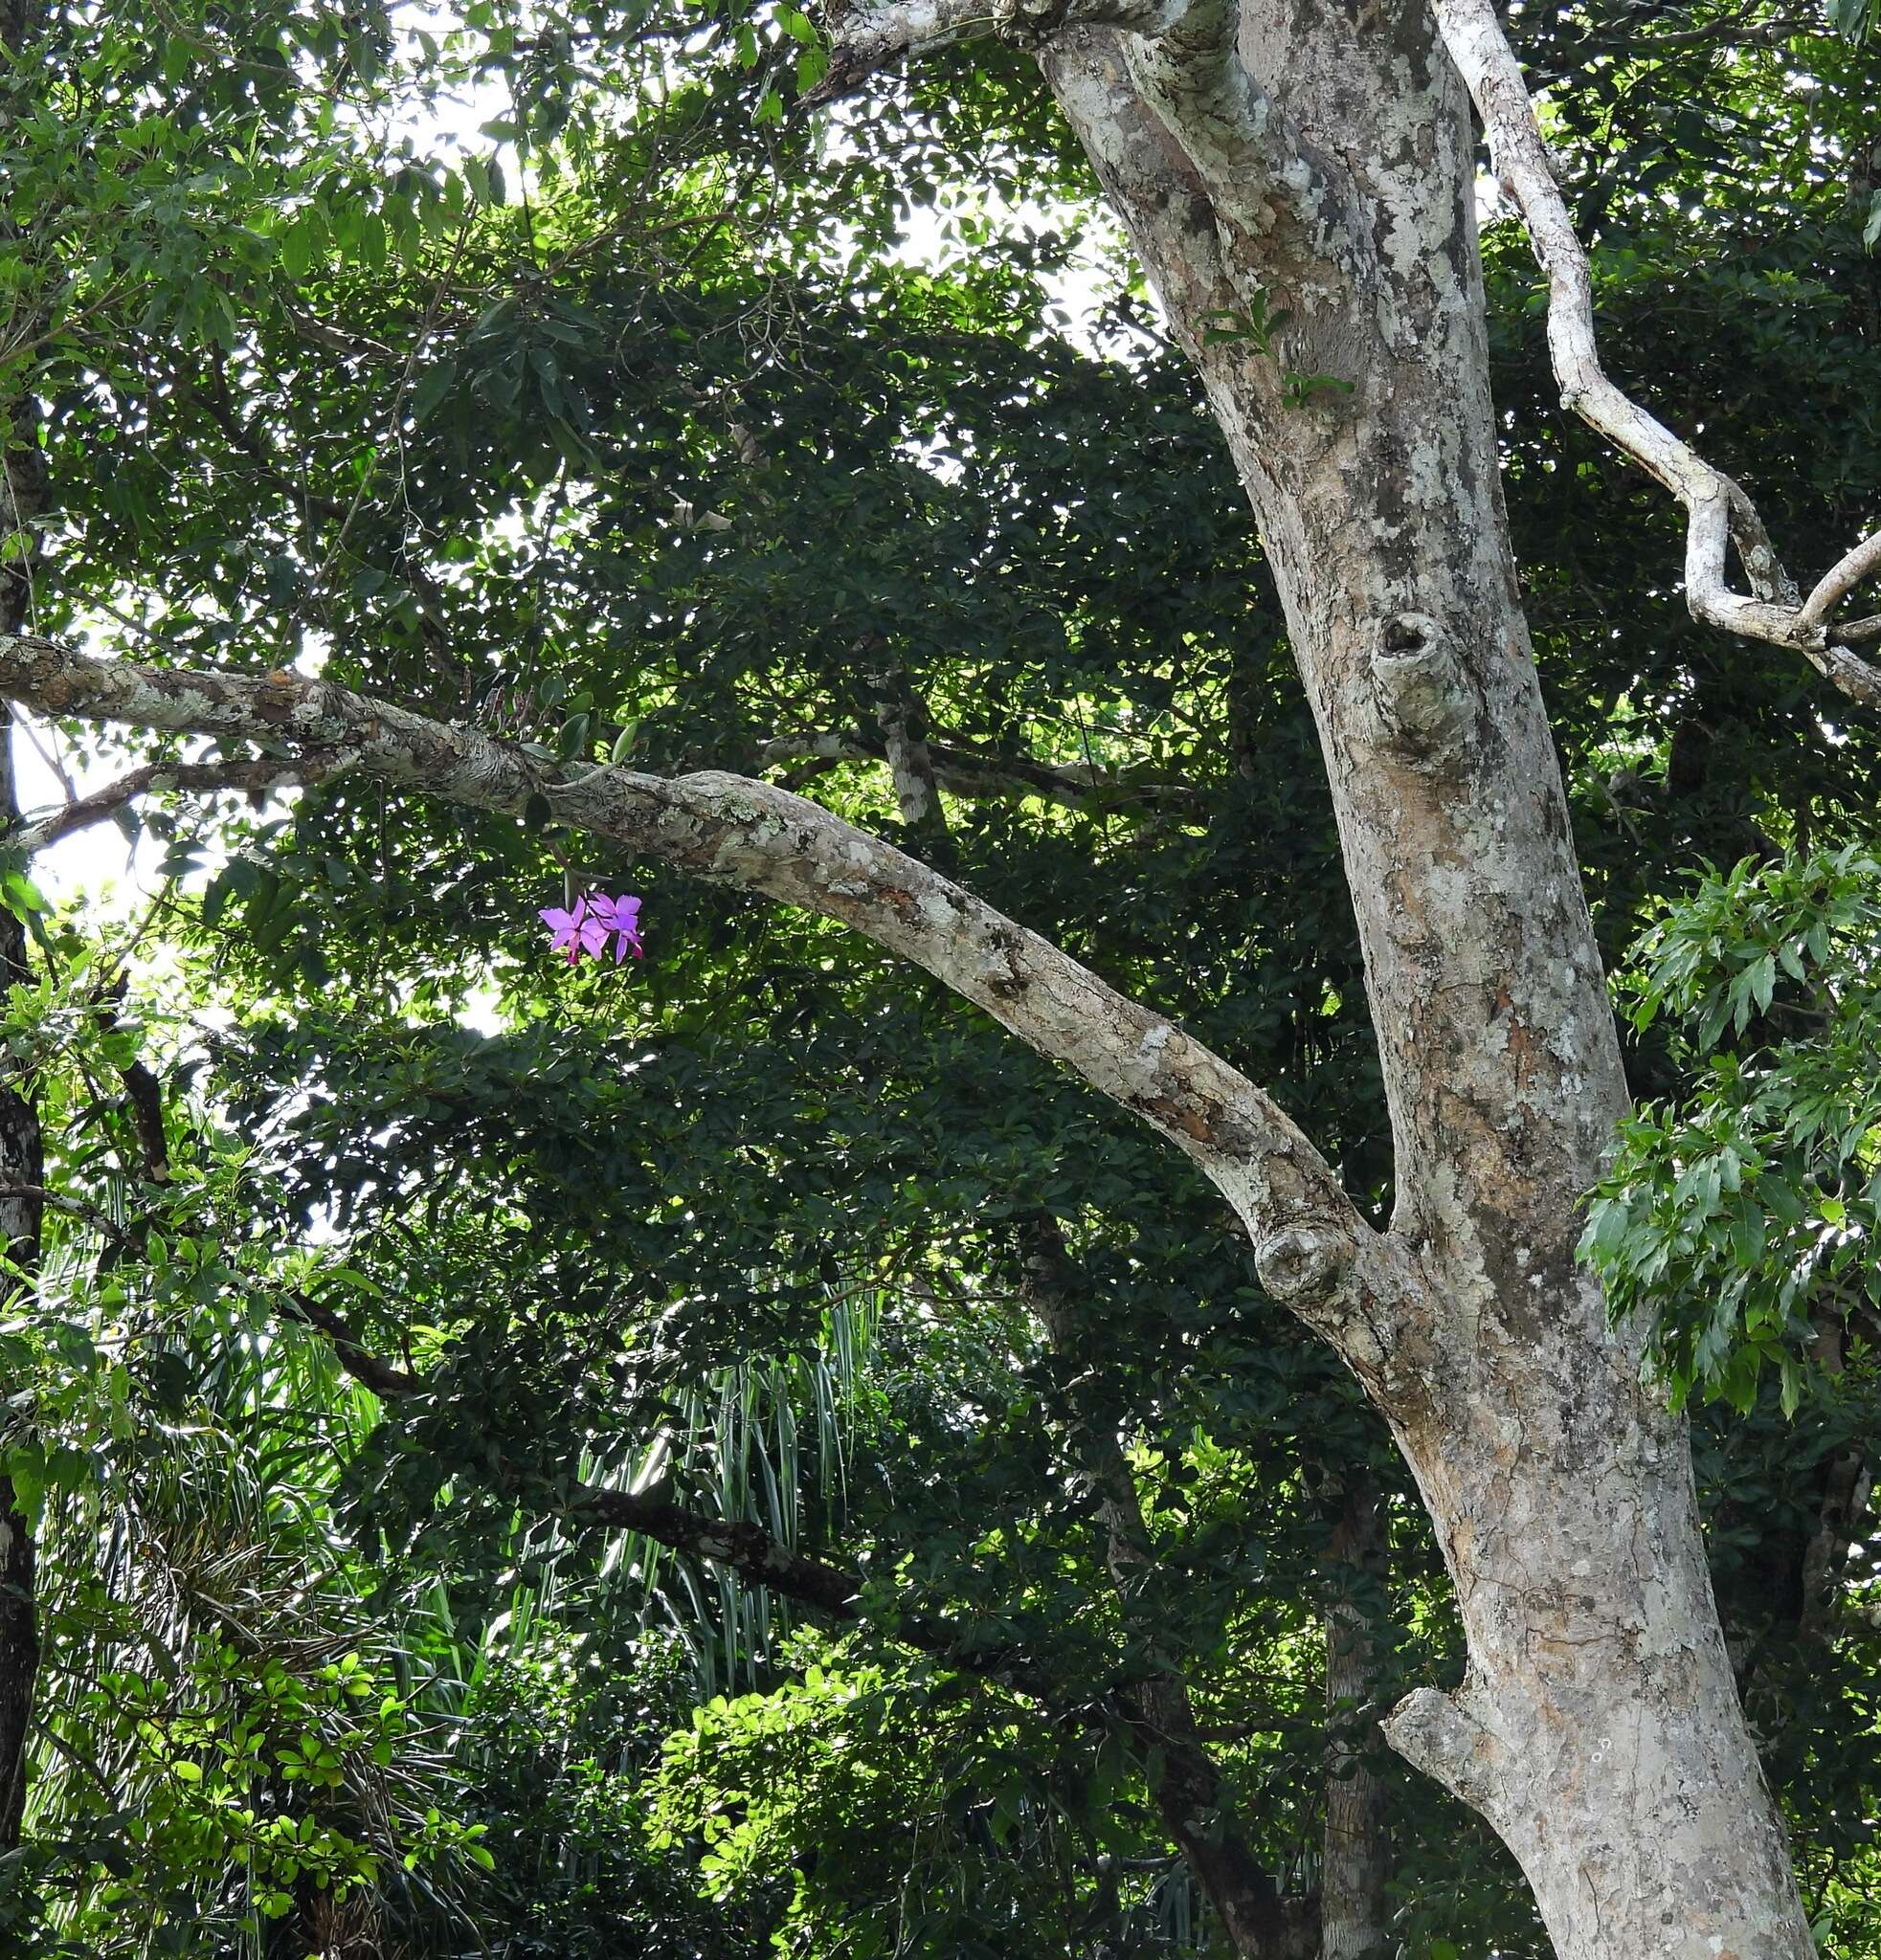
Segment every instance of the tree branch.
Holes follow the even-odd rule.
[[[1280,1956],[1301,1944],[1308,1952],[1317,1951],[1317,1928],[1287,1900],[1247,1844],[1227,1788],[1202,1739],[1185,1675],[1166,1650],[1161,1629],[1146,1612],[1141,1594],[1158,1564],[1131,1467],[1114,1431],[1076,1417],[1072,1444],[1098,1500],[1099,1516],[1106,1532],[1106,1560],[1125,1631],[1145,1655],[1142,1675],[1122,1691],[1141,1726],[1153,1737],[1162,1769],[1151,1777],[1152,1791],[1168,1833],[1179,1845],[1241,1955]],[[1055,1353],[1067,1358],[1089,1352],[1094,1330],[1083,1306],[1089,1283],[1071,1258],[1056,1220],[1034,1213],[1021,1221],[1019,1233],[1027,1300]]]
[[[295,762],[265,760],[187,765],[146,765],[101,790],[87,794],[4,836],[0,841],[30,856],[73,834],[108,819],[135,798],[153,790],[178,790],[200,793],[236,790],[258,801],[280,788],[304,786],[317,781],[334,766],[334,758],[314,755]]]
[[[566,1495],[553,1513],[574,1526],[636,1531],[672,1549],[721,1566],[844,1626],[863,1624],[864,1575],[794,1549],[754,1523],[710,1516],[673,1503],[661,1487],[638,1493],[577,1481],[563,1485]],[[895,1618],[891,1637],[960,1671],[980,1676],[1043,1704],[1058,1699],[1053,1686],[1012,1647],[976,1652],[963,1642],[963,1629],[929,1615],[903,1614]],[[423,1392],[425,1379],[372,1354],[342,1315],[301,1291],[287,1297],[288,1315],[325,1336],[347,1373],[390,1401]]]
[[[643,1494],[576,1482],[571,1488],[566,1514],[572,1525],[592,1524],[635,1530],[671,1548],[726,1567],[841,1624],[859,1623],[862,1616],[859,1603],[863,1577],[792,1549],[754,1523],[715,1518],[687,1510],[655,1490]],[[909,1637],[909,1645],[926,1646],[928,1642]]]
[[[1123,38],[1121,54],[1136,90],[1155,110],[1205,180],[1218,210],[1236,226],[1268,235],[1280,212],[1297,222],[1306,256],[1317,263],[1348,263],[1356,245],[1343,175],[1305,141],[1241,59],[1239,0],[894,0],[889,6],[849,6],[839,1],[831,10],[832,64],[822,82],[803,99],[812,107],[853,92],[874,75],[896,63],[970,38],[993,35],[1042,56],[1080,40]]]
[[[300,1289],[284,1297],[291,1316],[325,1336],[346,1372],[383,1399],[392,1399],[421,1392],[424,1378],[378,1358],[367,1348],[342,1315]]]
[[[701,878],[748,889],[847,924],[933,974],[1035,1049],[1138,1115],[1194,1158],[1232,1203],[1251,1235],[1264,1283],[1377,1383],[1416,1290],[1405,1255],[1367,1226],[1325,1160],[1269,1096],[1170,1021],[1116,992],[1075,960],[924,865],[814,804],[768,784],[714,771],[667,780],[610,766],[560,767],[479,732],[283,671],[262,676],[165,669],[87,656],[42,637],[0,637],[0,690],[43,713],[304,748],[326,773],[347,770],[476,809],[522,816],[545,801],[558,819]]]
[[[1521,70],[1503,31],[1493,0],[1431,0],[1440,33],[1481,114],[1502,183],[1519,208],[1549,286],[1548,344],[1565,404],[1675,495],[1688,514],[1687,599],[1699,622],[1800,651],[1835,685],[1865,705],[1881,706],[1881,673],[1853,654],[1827,623],[1827,614],[1859,583],[1881,568],[1881,534],[1860,543],[1801,601],[1747,493],[1623,393],[1601,368],[1595,334],[1592,280],[1586,257],[1553,173]],[[1727,553],[1733,542],[1753,588],[1750,597],[1730,590]]]
[[[926,745],[934,779],[942,789],[964,799],[1039,797],[1080,812],[1099,803],[1109,809],[1138,805],[1151,809],[1201,810],[1209,794],[1202,786],[1172,781],[1136,782],[1102,765],[1053,765],[1023,757],[1009,757],[929,740]],[[872,732],[808,731],[773,737],[759,751],[764,764],[796,761],[884,763],[889,760],[885,739]]]
[[[1804,602],[1799,615],[1802,622],[1810,627],[1825,627],[1829,616],[1844,598],[1865,581],[1881,571],[1881,532],[1877,532],[1853,548],[1823,577]]]
[[[903,4],[887,10],[869,10],[844,5],[830,6],[827,12],[832,44],[830,67],[822,80],[802,98],[802,108],[817,107],[855,92],[872,78],[907,58],[922,56],[964,40],[995,33],[1000,24],[994,0],[903,0]]]
[[[1234,1830],[1220,1776],[1200,1739],[1184,1689],[1159,1681],[1126,1682],[1115,1693],[1116,1713],[1150,1761],[1162,1764],[1151,1778],[1165,1825],[1224,1917],[1239,1954],[1250,1960],[1303,1960],[1315,1950],[1306,1901],[1284,1901]],[[636,1531],[676,1551],[727,1569],[840,1625],[864,1625],[863,1576],[791,1548],[752,1522],[716,1518],[676,1504],[660,1489],[640,1493],[575,1481],[558,1512],[569,1524]],[[963,1641],[963,1628],[929,1615],[898,1615],[888,1637],[958,1671],[983,1678],[1051,1708],[1064,1704],[1057,1684],[1010,1648],[978,1653]],[[326,1335],[345,1370],[377,1393],[392,1398],[420,1391],[422,1379],[376,1358],[366,1349],[342,1316],[301,1293],[290,1302],[296,1316]]]

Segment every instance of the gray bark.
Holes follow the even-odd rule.
[[[1377,1678],[1377,1638],[1361,1596],[1387,1570],[1387,1514],[1378,1490],[1361,1472],[1347,1472],[1335,1491],[1337,1509],[1331,1534],[1326,1612],[1328,1751],[1323,1866],[1321,1960],[1384,1960],[1392,1951],[1388,1884],[1393,1870],[1386,1785],[1374,1760],[1380,1745],[1375,1703]]]
[[[1473,205],[1473,149],[1466,91],[1422,7],[1176,0],[1065,0],[996,11],[1001,30],[1031,44],[1196,365],[1261,524],[1329,771],[1363,950],[1397,1154],[1398,1207],[1388,1233],[1371,1231],[1324,1161],[1268,1096],[1226,1062],[927,867],[781,790],[715,773],[667,782],[616,768],[561,769],[475,733],[291,676],[187,675],[86,658],[40,640],[0,640],[0,689],[50,711],[258,740],[316,768],[347,768],[481,808],[518,813],[545,793],[559,815],[677,866],[839,918],[918,964],[1159,1129],[1211,1176],[1247,1226],[1265,1285],[1340,1352],[1390,1423],[1437,1528],[1467,1637],[1468,1676],[1454,1695],[1420,1690],[1384,1724],[1394,1746],[1484,1815],[1521,1861],[1560,1960],[1803,1960],[1813,1949],[1727,1661],[1698,1533],[1685,1430],[1639,1382],[1639,1332],[1610,1329],[1597,1284],[1576,1265],[1577,1200],[1596,1176],[1626,1092],[1515,581],[1498,484]],[[984,28],[984,0],[917,0],[855,23],[831,77],[849,81],[888,56]],[[1710,577],[1730,497],[1693,490],[1691,524]],[[1481,38],[1481,11],[1456,5],[1444,17]],[[1847,685],[1832,647],[1796,644]]]
[[[1046,49],[1043,63],[1198,366],[1261,522],[1331,776],[1389,1096],[1400,1192],[1390,1238],[1414,1256],[1424,1290],[1392,1316],[1380,1347],[1341,1345],[1393,1426],[1436,1525],[1468,1637],[1469,1677],[1457,1695],[1415,1694],[1385,1726],[1397,1748],[1484,1814],[1523,1864],[1560,1960],[1627,1955],[1803,1956],[1811,1950],[1779,1824],[1737,1704],[1699,1541],[1684,1430],[1640,1387],[1636,1332],[1610,1330],[1597,1284],[1576,1265],[1577,1198],[1595,1179],[1626,1092],[1517,590],[1495,469],[1467,101],[1426,16],[1262,11],[1243,16],[1241,48],[1289,114],[1301,172],[1260,183],[1256,149],[1223,152],[1220,120],[1165,88],[1152,106],[1130,40],[1108,28],[1073,29]],[[1208,317],[1268,297],[1295,314],[1268,357],[1206,332]],[[1351,384],[1337,400],[1288,411],[1274,373],[1281,362]],[[1316,214],[1338,200],[1364,216],[1328,252]],[[1270,218],[1268,234],[1243,253],[1252,208]]]

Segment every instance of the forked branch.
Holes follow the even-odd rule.
[[[1440,33],[1479,110],[1502,183],[1520,210],[1549,287],[1548,333],[1551,355],[1565,405],[1661,482],[1685,507],[1688,523],[1686,577],[1689,610],[1700,622],[1800,651],[1842,691],[1870,706],[1881,706],[1881,672],[1849,651],[1852,640],[1870,637],[1868,620],[1843,631],[1830,627],[1830,616],[1847,593],[1881,568],[1881,533],[1855,546],[1803,599],[1789,578],[1747,493],[1621,390],[1602,370],[1595,334],[1590,266],[1552,170],[1524,78],[1491,0],[1431,0]],[[1734,544],[1753,591],[1748,596],[1731,590],[1727,554]]]

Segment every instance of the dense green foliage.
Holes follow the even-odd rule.
[[[1703,1381],[1748,1413],[1765,1363],[1781,1374],[1785,1408],[1794,1413],[1816,1344],[1852,1332],[1865,1360],[1869,1316],[1877,1292],[1873,1243],[1881,1192],[1881,1068],[1873,954],[1881,923],[1881,865],[1854,847],[1761,868],[1748,858],[1724,877],[1710,877],[1642,941],[1634,1025],[1646,1030],[1662,1012],[1679,1017],[1672,1051],[1698,1082],[1688,1101],[1641,1109],[1625,1127],[1623,1151],[1592,1208],[1586,1248],[1600,1264],[1616,1308],[1654,1314],[1663,1362],[1680,1395]]]
[[[1327,1601],[1350,1593],[1377,1634],[1371,1706],[1460,1662],[1434,1546],[1387,1437],[1343,1372],[1264,1297],[1232,1220],[1183,1161],[955,1000],[830,924],[642,870],[550,825],[475,818],[339,780],[285,803],[146,799],[157,861],[132,918],[7,882],[39,962],[5,1023],[54,1139],[46,1247],[5,1325],[10,1470],[39,1533],[47,1664],[26,1847],[7,1865],[10,1937],[37,1955],[1031,1956],[1210,1951],[1207,1917],[1151,1800],[1157,1766],[1117,1712],[1129,1685],[1176,1655],[1253,1847],[1297,1891],[1313,1884],[1324,1808]],[[928,857],[1267,1083],[1383,1217],[1389,1141],[1329,798],[1259,546],[1213,425],[1016,56],[974,49],[830,119],[794,113],[822,51],[791,6],[397,9],[293,0],[163,7],[48,6],[6,84],[0,390],[38,402],[50,508],[34,623],[151,659],[309,669],[571,755],[769,772]],[[1881,1953],[1873,1577],[1810,1561],[1873,1436],[1878,730],[1850,724],[1803,662],[1696,630],[1679,605],[1677,513],[1558,409],[1526,243],[1504,223],[1486,230],[1509,499],[1602,943],[1622,973],[1642,1105],[1588,1227],[1621,1309],[1653,1314],[1674,1390],[1694,1394],[1720,1601],[1827,1949]],[[1875,48],[1853,14],[1777,39],[1730,29],[1708,7],[1598,4],[1525,21],[1621,371],[1747,479],[1804,574],[1881,511]],[[1397,1937],[1412,1957],[1540,1951],[1530,1904],[1485,1831],[1374,1748],[1392,1788]],[[580,1510],[575,1485],[660,1491],[859,1571],[863,1617],[847,1627]],[[925,708],[937,746],[1020,784],[947,799],[945,829],[905,834],[870,744],[885,657]],[[647,959],[572,970],[549,956],[536,911],[588,886],[644,893]],[[1124,1438],[1155,1560],[1122,1609],[1080,1438]],[[1081,1276],[1076,1347],[1053,1348],[1027,1304],[1021,1232],[1055,1219]],[[1340,1492],[1383,1492],[1389,1570],[1334,1569]],[[72,766],[108,774],[129,751],[78,724],[57,732]]]

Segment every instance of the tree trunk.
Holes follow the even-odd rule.
[[[19,1846],[27,1787],[31,1715],[40,1659],[35,1591],[35,1550],[31,1526],[10,1476],[0,1474],[0,1853]],[[37,404],[24,397],[0,403],[0,535],[13,547],[0,567],[0,634],[21,633],[32,623],[34,580],[39,563],[38,527],[46,503],[46,468],[37,442]],[[0,1182],[11,1193],[0,1197],[0,1236],[13,1264],[29,1278],[36,1274],[45,1168],[43,1140],[36,1110],[16,1067],[0,1071]],[[27,49],[43,25],[43,0],[0,0],[0,47],[11,60]],[[0,989],[30,980],[25,926],[12,913],[0,909]],[[12,753],[12,710],[10,703],[0,713],[0,831],[16,826],[20,813]],[[15,234],[0,212],[0,245]],[[0,1393],[12,1393],[15,1385],[5,1383]]]
[[[1407,1435],[1406,1447],[1443,1537],[1468,1638],[1469,1676],[1453,1697],[1420,1690],[1385,1725],[1392,1743],[1487,1816],[1523,1865],[1562,1960],[1620,1954],[1806,1956],[1814,1951],[1790,1876],[1786,1847],[1738,1704],[1705,1566],[1683,1430],[1600,1353],[1592,1327],[1576,1335],[1571,1312],[1560,1338],[1538,1343],[1541,1369],[1497,1388],[1496,1406],[1452,1412],[1438,1435]],[[1599,1327],[1600,1301],[1590,1283],[1573,1303]]]
[[[0,1473],[0,1853],[16,1847],[20,1840],[27,1783],[31,1713],[40,1657],[34,1585],[35,1549],[29,1518],[18,1503],[11,1478]],[[14,1064],[0,1071],[0,1236],[12,1265],[29,1277],[36,1272],[44,1165],[43,1141],[36,1111]],[[0,489],[11,525],[33,520],[32,465],[0,424],[0,461],[8,470]],[[12,913],[0,909],[0,989],[29,980],[25,928]],[[0,722],[0,828],[16,823],[19,813],[11,752],[11,708]],[[26,609],[27,580],[22,570],[0,567],[0,631],[16,631]],[[13,1393],[18,1385],[8,1383],[0,1392]]]
[[[1387,1886],[1393,1870],[1385,1784],[1372,1763],[1378,1746],[1377,1638],[1361,1594],[1387,1570],[1386,1513],[1378,1489],[1363,1470],[1353,1469],[1343,1474],[1335,1493],[1338,1506],[1329,1545],[1326,1618],[1328,1743],[1321,1914],[1321,1960],[1381,1960],[1393,1951]]]
[[[1240,46],[1271,99],[1249,115],[1196,43],[1086,28],[1057,34],[1041,57],[1204,382],[1259,520],[1329,768],[1384,1070],[1398,1165],[1394,1230],[1424,1286],[1422,1310],[1329,1329],[1392,1424],[1436,1525],[1468,1638],[1469,1675],[1455,1697],[1420,1691],[1385,1726],[1396,1748],[1484,1814],[1523,1865],[1560,1960],[1672,1955],[1799,1960],[1813,1949],[1726,1658],[1699,1537],[1684,1430],[1640,1384],[1636,1334],[1609,1328],[1599,1288],[1577,1265],[1578,1200],[1597,1175],[1626,1091],[1524,618],[1497,480],[1467,100],[1422,11],[1243,9]],[[1293,1264],[1294,1303],[1321,1283]]]
[[[1640,1383],[1638,1330],[1610,1328],[1598,1286],[1575,1262],[1579,1212],[1626,1097],[1519,596],[1496,474],[1467,102],[1422,5],[1265,0],[1011,0],[992,12],[1005,32],[1031,41],[1200,375],[1259,520],[1329,770],[1377,1026],[1396,1150],[1397,1213],[1380,1236],[1274,1100],[1220,1058],[929,868],[774,787],[714,772],[666,780],[611,768],[565,770],[465,729],[290,675],[182,674],[0,636],[0,685],[41,710],[288,744],[302,779],[343,768],[477,808],[521,813],[548,795],[561,819],[689,872],[837,918],[913,961],[1189,1152],[1240,1212],[1265,1288],[1335,1347],[1392,1425],[1437,1528],[1467,1636],[1467,1679],[1452,1697],[1420,1690],[1384,1726],[1396,1748],[1483,1813],[1522,1862],[1560,1960],[1803,1960],[1813,1949],[1731,1677],[1698,1534],[1685,1430]],[[909,0],[899,20],[862,20],[831,76],[989,24],[982,0]],[[1717,546],[1721,490],[1698,512]]]

